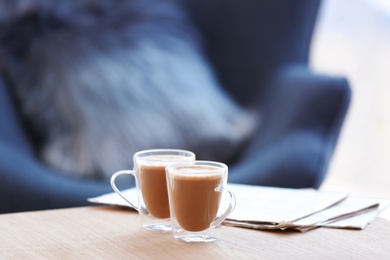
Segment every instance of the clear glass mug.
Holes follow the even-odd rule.
[[[136,152],[133,157],[134,165],[133,170],[124,170],[114,173],[111,178],[111,185],[114,191],[118,194],[132,207],[138,211],[141,217],[142,226],[148,230],[160,232],[171,232],[170,215],[168,198],[166,180],[166,166],[175,162],[190,162],[195,160],[195,154],[189,151],[174,149],[154,149]],[[124,174],[135,176],[136,188],[138,196],[138,205],[133,205],[122,193],[115,185],[115,181],[117,177]]]
[[[216,240],[220,235],[221,225],[223,221],[235,208],[235,198],[234,194],[226,189],[228,174],[228,167],[223,163],[208,161],[196,161],[192,162],[175,163],[167,166],[166,171],[167,182],[172,230],[173,234],[176,239],[188,242],[210,242]],[[221,200],[223,192],[227,194],[228,199],[227,208],[223,210]]]

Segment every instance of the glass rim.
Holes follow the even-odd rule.
[[[182,155],[186,157],[190,157],[195,159],[195,155],[192,151],[181,149],[169,149],[159,148],[157,149],[152,149],[142,150],[135,153],[133,157],[136,158],[141,158],[148,155],[159,155],[157,154],[166,155]]]

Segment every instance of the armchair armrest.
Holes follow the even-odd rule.
[[[36,159],[32,148],[28,141],[16,112],[11,101],[5,82],[0,78],[0,186],[0,213],[6,213],[19,211],[36,210],[65,207],[89,205],[85,198],[95,196],[112,191],[109,181],[101,182],[68,177],[55,172],[56,171],[45,166]],[[130,181],[121,185],[128,187],[134,184]]]
[[[261,109],[262,115],[262,122],[255,137],[241,156],[246,158],[232,168],[230,178],[231,182],[276,186],[295,187],[313,187],[318,188],[324,177],[343,123],[351,98],[351,90],[346,79],[313,74],[305,66],[291,66],[279,71],[268,82],[270,90],[268,95],[264,97],[264,104]]]
[[[271,86],[271,90],[264,103],[263,109],[263,128],[262,139],[266,142],[273,142],[281,136],[296,131],[309,131],[317,133],[325,137],[332,139],[331,146],[335,145],[351,99],[351,91],[348,83],[345,78],[333,77],[314,74],[305,67],[297,66],[290,66],[276,73],[270,82]]]
[[[112,191],[109,182],[101,182],[69,177],[62,175],[43,165],[36,159],[24,151],[0,139],[0,176],[1,180],[0,185],[0,213],[7,213],[21,211],[41,210],[55,208],[59,208],[91,205],[86,199]]]

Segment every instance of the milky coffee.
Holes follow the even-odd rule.
[[[172,162],[176,162],[185,161],[189,159],[184,156],[176,155],[152,155],[148,156],[145,156],[139,159],[138,164],[139,178],[141,191],[142,195],[146,208],[152,216],[159,218],[168,218],[170,217],[166,179],[166,173],[165,169],[168,164]]]
[[[222,186],[222,182],[226,173],[217,167],[202,165],[185,165],[175,168],[174,172],[170,173],[171,201],[171,206],[173,207],[175,216],[177,221],[181,227],[188,231],[200,231],[208,229],[216,217],[221,197],[221,193],[215,191],[215,187]]]

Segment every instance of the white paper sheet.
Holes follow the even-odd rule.
[[[343,220],[368,212],[375,211],[379,206],[379,201],[375,199],[363,198],[349,197],[335,205],[310,216],[301,219],[288,224],[287,228],[292,228],[304,232],[308,231],[317,227],[324,226],[334,222]]]
[[[103,204],[121,206],[130,207],[130,206],[124,199],[114,192],[106,194],[92,198],[90,198],[86,199],[90,202],[99,204]],[[137,199],[137,192],[135,188],[130,188],[132,189],[127,189],[123,191],[122,192],[125,197],[131,202],[132,202],[134,206],[138,204]]]
[[[231,184],[227,187],[236,195],[236,208],[228,218],[236,221],[255,222],[266,224],[277,224],[285,222],[291,222],[310,215],[329,207],[343,200],[348,197],[348,193],[324,192],[312,189],[292,189],[257,186]]]
[[[349,218],[341,219],[341,220],[326,224],[324,227],[333,228],[340,228],[359,229],[363,229],[377,218],[381,212],[385,209],[390,206],[390,199],[372,199],[378,201],[379,205],[379,206],[371,209],[362,213]]]

